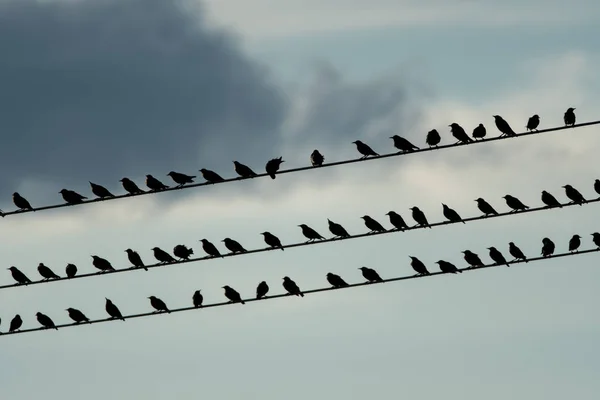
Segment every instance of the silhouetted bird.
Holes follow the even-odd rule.
[[[233,161],[234,165],[234,169],[237,174],[242,178],[252,178],[258,175],[249,167],[237,161]]]
[[[31,283],[31,281],[25,274],[15,267],[11,265],[11,267],[7,269],[10,270],[13,278],[18,284],[23,284],[28,285],[26,284]]]
[[[244,253],[248,251],[238,242],[234,240],[229,238],[225,238],[225,239],[221,241],[224,243],[225,247],[233,253]]]
[[[120,319],[125,322],[125,320],[117,306],[109,299],[105,298],[106,302],[105,305],[105,309],[111,318],[109,319]]]
[[[238,302],[242,304],[246,304],[245,303],[238,292],[229,286],[226,285],[226,286],[221,287],[225,289],[224,293],[227,298],[231,301],[229,302],[234,303]]]
[[[256,299],[260,299],[265,297],[269,290],[269,287],[265,280],[259,283],[256,289]]]
[[[412,211],[412,217],[415,222],[417,222],[416,226],[420,226],[427,227],[431,228],[425,215],[419,208],[415,206],[409,209]]]
[[[327,280],[334,288],[338,288],[347,287],[349,286],[339,275],[331,273],[328,273],[326,276]]]
[[[157,312],[162,312],[166,311],[166,312],[170,313],[170,311],[164,302],[160,299],[154,296],[151,296],[147,298],[151,300],[150,301],[151,306],[157,310]]]
[[[78,324],[82,322],[90,322],[89,318],[84,315],[80,310],[73,308],[67,308],[66,311],[67,311],[69,316],[75,323],[76,324]]]
[[[600,247],[600,233],[596,232],[595,232],[590,235],[593,237],[593,242],[599,249]]]
[[[264,236],[264,240],[267,245],[273,248],[280,248],[283,252],[284,248],[282,246],[281,241],[274,235],[269,232],[262,232],[264,233],[260,233]]]
[[[43,277],[42,281],[46,281],[52,279],[59,279],[60,277],[53,272],[50,268],[46,266],[42,263],[39,263],[37,269],[40,275]]]
[[[554,196],[548,192],[544,190],[541,195],[541,199],[544,204],[548,207],[552,208],[553,207],[557,207],[562,208],[562,206]]]
[[[494,114],[495,124],[496,126],[501,133],[500,137],[507,136],[516,136],[516,134],[510,126],[501,116],[495,115]]]
[[[600,179],[596,179],[594,183],[594,189],[596,193],[600,195]]]
[[[296,283],[288,277],[287,276],[283,278],[283,284],[282,284],[284,288],[290,295],[294,295],[302,297],[304,297],[304,295],[301,291]]]
[[[167,174],[176,184],[177,182],[177,187],[181,187],[188,183],[194,183],[194,178],[196,178],[196,176],[191,176],[181,173],[173,171],[172,171]]]
[[[216,183],[222,182],[225,180],[220,175],[215,172],[214,171],[203,168],[199,170],[206,181],[213,184]]]
[[[84,199],[87,199],[87,197],[83,196],[76,192],[71,190],[66,189],[62,189],[59,193],[60,193],[67,204],[78,204],[82,203]]]
[[[319,239],[324,240],[325,238],[323,237],[317,232],[312,228],[308,226],[305,224],[300,224],[299,227],[301,227],[303,235],[308,239],[309,239],[308,242],[314,241]]]
[[[537,129],[540,123],[540,117],[536,114],[529,118],[529,119],[527,123],[526,128],[529,131],[537,131]]]
[[[408,225],[407,225],[402,216],[393,211],[389,211],[386,215],[390,216],[389,217],[390,223],[395,227],[393,228],[401,231],[404,231],[405,229],[409,229]]]
[[[389,139],[393,139],[394,147],[400,150],[400,152],[410,152],[415,150],[419,150],[419,147],[416,146],[406,139],[398,135],[394,135]]]
[[[220,252],[213,243],[212,243],[206,239],[201,239],[200,241],[202,244],[203,249],[209,256],[214,257],[222,257],[222,256]]]
[[[441,271],[444,273],[451,273],[455,274],[458,273],[462,273],[462,271],[458,269],[455,265],[449,262],[442,260],[440,260],[436,262],[439,266]]]
[[[121,182],[123,187],[129,194],[134,195],[145,193],[145,192],[138,187],[133,181],[127,178],[123,178],[119,181]]]
[[[275,158],[268,161],[265,166],[265,169],[267,173],[272,179],[276,179],[276,173],[279,169],[281,163],[285,162],[281,157],[277,158]]]
[[[416,271],[418,276],[424,275],[428,275],[430,274],[423,262],[416,257],[410,256],[408,256],[412,259],[411,264],[412,268]]]
[[[17,314],[11,321],[9,328],[9,332],[18,331],[22,325],[23,322],[19,314]]]
[[[133,268],[144,268],[144,270],[148,271],[148,270],[145,266],[145,265],[140,256],[137,252],[131,249],[126,249],[125,251],[127,254],[129,262],[130,261],[133,266]]]
[[[481,260],[477,254],[470,251],[471,250],[465,250],[467,251],[463,251],[465,261],[471,266],[469,267],[483,267],[484,265]]]
[[[114,268],[109,261],[105,259],[95,255],[92,255],[93,261],[93,266],[98,269],[104,272],[112,270],[112,271],[116,270]]]
[[[371,147],[359,140],[355,140],[357,141],[351,142],[356,145],[357,151],[362,155],[361,159],[368,158],[366,157],[373,156],[379,156],[379,154],[374,151]]]
[[[486,129],[482,123],[481,123],[475,128],[474,129],[472,133],[472,137],[476,140],[479,139],[483,139],[486,135]]]
[[[21,210],[29,210],[33,211],[33,209],[29,202],[17,192],[13,192],[13,202],[18,209]]]
[[[193,306],[197,308],[202,307],[203,299],[203,297],[200,290],[196,290],[193,295],[192,300],[193,302]]]
[[[576,234],[570,239],[569,244],[569,251],[571,252],[577,252],[581,244],[581,236],[580,236]]]
[[[520,200],[513,196],[509,195],[502,196],[505,200],[508,207],[512,209],[510,212],[512,212],[524,210],[529,208],[529,207],[523,204]]]
[[[449,222],[454,223],[460,222],[465,223],[458,213],[454,210],[450,208],[445,204],[442,203],[443,209],[443,214],[444,216]]]
[[[504,264],[508,267],[510,267],[507,261],[503,255],[499,250],[494,247],[489,247],[488,249],[490,258],[497,264],[499,265]]]
[[[58,330],[58,329],[50,317],[40,312],[36,312],[36,317],[38,321],[44,328],[49,329],[54,329]]]
[[[426,140],[426,144],[430,145],[429,146],[429,147],[433,147],[433,146],[437,147],[441,140],[441,137],[439,133],[435,128],[427,133]]]
[[[581,205],[587,202],[587,201],[579,191],[572,186],[570,185],[566,185],[562,187],[566,190],[565,191],[566,195],[572,202],[573,203]]]
[[[576,122],[576,117],[574,112],[575,108],[568,108],[564,115],[564,120],[565,126],[574,126]]]
[[[115,197],[109,190],[102,186],[91,182],[89,182],[91,189],[92,193],[97,196],[97,197],[102,199],[104,198],[108,198]]]
[[[386,230],[381,224],[374,219],[369,216],[365,215],[366,216],[361,217],[364,221],[366,227],[370,230],[369,233],[378,232],[385,232]]]
[[[490,215],[498,215],[498,212],[486,201],[482,198],[479,198],[475,200],[477,203],[478,208],[486,217]]]
[[[151,175],[146,175],[146,186],[152,191],[159,191],[164,190],[169,188],[169,187]]]
[[[549,238],[545,238],[543,239],[542,240],[543,245],[542,247],[541,254],[543,257],[547,257],[553,254],[555,249],[555,245]]]
[[[177,261],[169,254],[165,251],[157,247],[155,247],[151,249],[153,252],[154,257],[158,260],[160,264],[163,264],[175,262]]]
[[[190,256],[194,254],[193,249],[189,248],[184,245],[176,245],[173,250],[173,252],[174,256],[179,258],[181,262],[181,260],[189,260]]]
[[[373,269],[366,267],[360,267],[359,270],[361,270],[363,276],[367,281],[372,282],[380,282],[383,280],[382,279],[377,272]]]
[[[76,276],[77,272],[77,268],[75,264],[70,263],[66,265],[65,271],[68,278],[72,278]]]
[[[343,226],[328,219],[328,226],[330,231],[334,236],[335,237],[348,237],[350,236]]]
[[[521,249],[517,247],[514,243],[515,242],[510,242],[509,245],[509,253],[513,256],[515,260],[522,260],[528,263],[527,258],[521,250]]]
[[[314,167],[318,167],[322,165],[324,161],[324,157],[319,151],[315,149],[311,154],[310,159],[311,165]]]
[[[452,123],[452,124],[448,126],[451,128],[451,132],[453,136],[458,140],[455,144],[462,143],[466,143],[473,142],[473,140],[469,137],[465,131],[460,125],[456,123]]]

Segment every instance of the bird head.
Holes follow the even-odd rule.
[[[360,217],[361,219],[365,220],[369,218],[368,216],[364,216]]]
[[[261,235],[263,235],[263,236],[268,234],[268,232],[262,232]]]
[[[572,237],[577,238],[581,238],[581,236],[577,234],[576,234]]]
[[[227,289],[231,288],[230,287],[226,285],[221,288]]]
[[[284,279],[282,280],[289,280],[290,278],[286,276],[282,278]]]
[[[68,192],[68,190],[66,189],[62,189],[62,190],[58,192],[58,193],[62,194]]]
[[[153,176],[149,174],[148,175],[147,173],[146,178],[151,179],[149,178],[153,178]]]
[[[568,108],[567,112],[572,112],[577,108]]]
[[[124,182],[128,180],[128,178],[123,178],[118,181],[120,182]]]
[[[150,250],[156,251],[157,250],[161,250],[157,247],[155,247]]]
[[[203,243],[207,243],[208,242],[207,239],[201,239],[200,241]]]
[[[16,270],[16,267],[12,266],[8,268],[7,269],[7,270],[11,270],[12,271]]]
[[[363,266],[364,267],[357,268],[360,270],[364,270],[367,268]]]

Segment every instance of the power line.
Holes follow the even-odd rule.
[[[428,275],[413,275],[396,277],[382,280],[381,282],[367,282],[350,284],[346,287],[335,288],[333,287],[326,287],[302,291],[303,294],[311,294],[329,291],[346,289],[391,282],[395,282],[427,277],[437,276],[447,274],[443,272],[433,272]],[[600,252],[600,246],[599,248],[583,250],[573,253],[569,252],[556,254],[545,257],[528,258],[527,260],[517,260],[508,262],[509,265],[513,265],[552,259]],[[232,305],[238,303],[224,302],[218,302],[204,305],[200,308],[192,307],[185,307],[169,310],[172,313]],[[115,321],[121,321],[109,318],[103,319],[90,320],[90,322],[75,324],[66,324],[56,325],[57,328],[63,328],[79,326],[84,326],[92,324]],[[136,314],[124,315],[125,319],[139,318],[167,314],[164,312],[149,312]],[[463,272],[473,271],[496,267],[504,267],[506,263],[501,264],[489,264],[479,267],[474,268],[470,267],[457,269]],[[242,299],[247,303],[258,301],[264,301],[291,296],[288,293],[269,296],[259,300],[255,298]],[[12,332],[7,332],[0,335],[1,336],[20,334],[38,331],[49,330],[41,326],[40,328],[33,328]]]
[[[596,121],[586,122],[570,126],[564,126],[556,127],[534,131],[523,132],[513,136],[501,136],[479,140],[468,143],[461,143],[444,145],[428,148],[423,148],[409,152],[397,152],[380,155],[375,157],[351,159],[329,163],[325,163],[318,167],[308,166],[277,171],[276,175],[312,170],[318,170],[323,168],[368,161],[419,153],[471,145],[479,143],[486,143],[501,140],[552,132],[568,129],[578,128],[600,124],[600,120]],[[58,204],[33,208],[33,210],[19,210],[4,212],[0,211],[0,216],[4,217],[14,215],[21,215],[26,213],[82,205],[86,204],[103,202],[120,199],[160,193],[225,183],[241,181],[249,179],[260,178],[268,176],[266,173],[261,173],[252,178],[244,178],[238,177],[225,179],[221,182],[213,183],[206,182],[189,184],[182,186],[170,187],[166,189],[158,191],[148,191],[137,194],[127,194],[106,198],[98,198],[89,200],[85,200],[77,204]]]
[[[396,229],[392,229],[381,232],[372,232],[344,237],[333,238],[310,242],[300,242],[281,246],[285,249],[328,243],[344,241],[345,240],[376,236],[385,234],[423,229],[428,227],[419,225],[408,228],[403,231]],[[83,278],[103,276],[117,273],[138,271],[142,268],[125,268],[77,275],[71,278],[65,277],[55,278],[57,279],[34,281],[26,285],[22,284],[13,284],[0,286],[0,290],[34,285],[39,284],[46,284],[50,283]],[[218,256],[207,256],[188,259],[165,264],[158,263],[150,265],[146,265],[145,268],[158,268],[210,260],[214,259],[246,255],[266,252],[269,251],[280,251],[279,247],[275,248],[267,247],[265,248],[255,249],[240,253],[229,253]],[[545,206],[518,211],[511,211],[494,215],[465,218],[460,221],[454,222],[446,221],[430,223],[430,228],[449,225],[465,222],[470,222],[514,215],[518,215],[540,211],[546,211],[558,208]],[[600,198],[589,200],[584,204],[600,202]],[[566,203],[561,206],[566,207],[577,205],[576,203]]]

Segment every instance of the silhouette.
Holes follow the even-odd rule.
[[[554,252],[555,248],[555,244],[548,238],[543,238],[545,239],[542,239],[543,246],[542,247],[541,254],[544,258],[545,257],[551,256]]]
[[[109,190],[102,186],[91,182],[89,182],[91,189],[92,193],[101,199],[115,197]]]
[[[565,189],[566,196],[570,199],[572,203],[579,204],[580,206],[584,203],[587,203],[587,201],[579,191],[572,186],[570,185],[566,185],[562,187]]]
[[[581,244],[581,236],[580,236],[577,234],[576,234],[570,239],[569,244],[569,251],[572,252],[577,252]]]
[[[194,178],[196,178],[196,176],[191,176],[181,173],[173,171],[172,171],[167,174],[177,185],[176,187],[181,187],[188,183],[194,183]]]
[[[280,240],[274,235],[269,232],[262,232],[264,233],[260,233],[264,236],[264,240],[267,245],[273,248],[279,248],[283,251],[284,249],[281,244]]]
[[[453,136],[458,140],[455,144],[464,143],[469,143],[474,141],[469,137],[465,131],[460,125],[456,123],[452,123],[452,124],[448,126],[451,128],[451,132]]]
[[[536,114],[529,118],[529,119],[527,123],[526,128],[529,131],[538,131],[537,129],[540,123],[540,117]]]
[[[109,261],[105,259],[95,255],[92,255],[93,262],[92,262],[94,267],[102,271],[103,272],[110,271],[114,271],[115,269],[114,268]]]
[[[366,227],[370,230],[368,233],[379,232],[385,232],[386,230],[381,224],[374,219],[367,215],[361,217],[364,221]]]
[[[454,274],[458,273],[462,273],[462,271],[458,269],[455,265],[449,262],[442,260],[440,260],[436,262],[439,266],[441,271],[444,273],[450,273]]]
[[[268,161],[265,166],[265,169],[267,173],[272,179],[276,179],[276,173],[279,169],[281,163],[285,162],[281,157],[277,158],[275,158]]]
[[[574,112],[575,108],[568,108],[564,115],[564,120],[565,126],[574,126],[576,122],[576,117]]]
[[[194,293],[192,298],[193,306],[197,308],[202,307],[203,299],[203,297],[200,290],[196,290]]]
[[[324,157],[319,151],[315,149],[311,154],[310,159],[311,165],[314,167],[318,167],[322,165],[324,161]]]
[[[486,129],[483,124],[480,123],[473,131],[472,134],[472,136],[475,140],[482,139],[486,136]]]
[[[174,256],[179,258],[179,261],[184,260],[189,260],[192,254],[193,255],[194,254],[193,249],[192,249],[180,244],[181,245],[176,245],[173,250],[173,252]]]
[[[503,255],[499,250],[494,247],[488,247],[490,259],[491,258],[497,265],[506,264],[507,267],[511,267],[510,266],[507,261]]]
[[[162,300],[154,296],[151,296],[147,298],[150,299],[151,306],[156,309],[156,312],[165,312],[165,311],[169,313],[171,312],[166,305]]]
[[[510,212],[523,211],[521,210],[529,209],[529,207],[523,204],[520,200],[513,196],[509,195],[502,196],[505,200],[508,207],[512,209]]]
[[[308,239],[307,243],[310,242],[317,240],[324,240],[325,238],[323,237],[317,232],[316,231],[305,224],[300,224],[299,227],[301,227],[303,235]]]
[[[600,233],[596,232],[595,232],[590,235],[593,237],[593,243],[598,247],[596,248],[600,248]]]
[[[527,258],[521,250],[521,249],[516,246],[513,242],[509,242],[509,253],[514,257],[513,261],[518,260],[522,260],[526,262],[527,264]]]
[[[600,179],[596,179],[594,183],[594,189],[596,193],[600,195]]]
[[[69,316],[75,323],[76,324],[78,324],[82,322],[90,322],[89,318],[86,317],[80,310],[73,308],[67,308],[66,311],[67,311]]]
[[[257,176],[257,174],[249,167],[237,161],[233,161],[234,165],[234,169],[237,174],[242,178],[253,178]]]
[[[232,252],[230,253],[244,253],[248,251],[238,242],[234,240],[229,238],[225,238],[225,239],[221,241],[224,242],[226,248]]]
[[[43,278],[42,281],[46,281],[52,279],[60,279],[60,277],[53,272],[50,268],[46,266],[42,263],[39,263],[37,269],[39,273]]]
[[[394,147],[400,150],[399,154],[400,153],[405,152],[411,152],[415,150],[419,150],[419,147],[416,146],[406,139],[398,135],[394,135],[389,139],[393,139]]]
[[[439,133],[435,128],[427,133],[426,140],[426,144],[428,144],[430,148],[433,147],[437,147],[438,145],[441,141],[441,137]]]
[[[348,237],[350,236],[343,226],[328,219],[328,225],[330,232],[334,235],[334,239],[336,237],[345,238],[343,237]]]
[[[33,211],[33,209],[29,202],[17,192],[13,192],[13,202],[17,208],[21,211],[28,210]]]
[[[326,274],[327,281],[333,286],[331,287],[338,288],[347,287],[349,286],[339,275],[331,273]]]
[[[356,145],[357,151],[362,155],[361,159],[364,159],[370,156],[379,156],[379,154],[374,151],[371,147],[359,140],[355,140],[357,141],[351,142]]]
[[[9,328],[9,332],[18,331],[22,325],[23,322],[19,314],[17,314],[11,321]]]
[[[124,189],[131,195],[135,195],[145,193],[145,192],[138,187],[133,181],[127,178],[123,178],[119,181],[121,182]]]
[[[26,284],[31,283],[31,281],[25,274],[15,267],[11,265],[11,267],[7,269],[10,270],[13,278],[18,284],[23,284],[28,285]]]
[[[36,312],[36,317],[38,321],[44,328],[49,329],[54,329],[58,330],[58,329],[50,317],[40,312]]]
[[[221,253],[220,252],[213,243],[212,243],[206,239],[201,239],[203,250],[210,256],[213,257],[222,257]]]
[[[359,270],[361,270],[363,276],[367,281],[371,283],[376,282],[382,282],[382,279],[377,272],[373,269],[366,267],[360,267]]]
[[[412,217],[415,222],[417,222],[417,226],[427,227],[431,228],[425,215],[419,208],[415,206],[409,209],[412,210]]]
[[[165,251],[157,247],[155,247],[151,249],[153,252],[154,257],[159,261],[159,264],[163,264],[175,262],[177,261],[169,254]]]
[[[516,134],[510,126],[501,116],[495,115],[494,114],[495,124],[496,126],[501,133],[500,137],[507,136],[516,136]]]
[[[260,299],[265,297],[269,290],[269,287],[265,280],[259,283],[256,289],[256,299]]]
[[[77,268],[76,265],[70,263],[66,265],[65,271],[68,278],[72,278],[76,276],[77,272]]]
[[[411,264],[412,268],[417,272],[417,276],[431,275],[430,274],[423,262],[416,257],[410,256],[408,256],[412,259]]]
[[[224,180],[220,175],[215,172],[214,171],[203,168],[199,170],[206,181],[212,184],[217,183],[225,181]]]
[[[106,302],[105,305],[105,309],[111,318],[109,319],[120,319],[125,322],[125,320],[117,306],[109,299],[105,298]]]
[[[286,275],[283,279],[283,284],[282,284],[285,290],[291,295],[295,295],[300,297],[304,297],[304,295],[299,288],[295,282],[288,277]]]
[[[562,208],[562,206],[554,196],[548,192],[544,190],[541,195],[541,199],[544,204],[549,208],[556,207]]]
[[[464,221],[456,211],[450,208],[445,204],[442,203],[443,209],[443,213],[444,217],[450,222],[453,223],[462,222],[464,225],[465,223]]]
[[[164,190],[169,188],[169,187],[151,175],[146,175],[146,186],[153,192]]]
[[[246,304],[245,303],[238,292],[229,286],[226,285],[221,288],[225,289],[224,293],[226,298],[227,297],[230,301],[230,303],[234,303],[238,302],[242,304]]]
[[[146,271],[149,271],[148,270],[145,265],[140,256],[137,252],[131,249],[126,249],[125,252],[127,253],[128,259],[133,266],[132,268],[142,268]]]
[[[394,227],[394,229],[402,231],[409,228],[402,216],[393,211],[389,211],[386,215],[390,216],[389,217],[390,222]]]
[[[475,200],[477,203],[478,208],[484,215],[486,217],[490,215],[498,215],[498,212],[486,201],[482,198],[479,198]]]
[[[85,198],[86,199],[88,198],[84,196],[83,196],[76,192],[71,190],[66,189],[62,189],[59,193],[61,194],[66,203],[72,205],[77,204],[81,204]]]
[[[464,257],[465,261],[471,266],[468,268],[479,267],[483,267],[484,265],[481,260],[477,254],[470,251],[470,250],[466,250],[462,252],[464,255]]]

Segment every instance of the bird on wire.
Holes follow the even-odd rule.
[[[362,155],[361,159],[364,159],[370,157],[368,156],[373,156],[375,157],[380,155],[374,151],[371,147],[359,140],[355,140],[357,141],[351,142],[356,145],[357,151]]]
[[[275,158],[268,161],[265,166],[265,169],[267,173],[272,179],[276,179],[276,173],[279,169],[281,164],[285,162],[281,157],[277,158]]]

